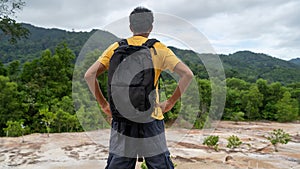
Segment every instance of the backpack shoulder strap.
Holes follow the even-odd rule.
[[[148,39],[143,45],[143,46],[147,46],[149,48],[153,48],[153,47],[156,42],[160,42],[156,39]]]
[[[149,39],[144,43],[141,45],[146,46],[149,48],[153,48],[154,50],[154,54],[157,55],[157,53],[154,47],[154,45],[156,42],[160,42],[156,39]]]
[[[122,39],[118,42],[119,46],[128,45],[128,43],[127,39]]]

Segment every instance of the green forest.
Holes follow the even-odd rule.
[[[23,25],[31,32],[27,39],[21,39],[17,44],[12,44],[5,40],[0,41],[0,96],[1,100],[0,113],[0,136],[17,136],[22,134],[56,132],[75,132],[87,130],[93,130],[110,127],[108,123],[102,118],[103,114],[88,89],[84,81],[83,76],[88,67],[96,60],[104,49],[118,38],[108,32],[94,30],[90,32],[71,32],[55,29],[38,28],[27,24]],[[236,121],[254,121],[259,120],[268,121],[289,122],[300,120],[300,70],[299,59],[288,61],[281,60],[267,55],[248,51],[241,51],[228,55],[219,55],[225,69],[226,81],[226,103],[222,119]],[[199,107],[190,106],[184,109],[187,116],[185,120],[194,121],[194,128],[201,128],[208,119],[214,120],[210,113],[211,95],[212,84],[204,66],[195,52],[170,47],[179,58],[189,66],[194,73],[200,99]],[[103,41],[100,46],[95,46],[88,51],[81,51],[84,44],[93,33],[98,33]],[[170,95],[176,86],[176,81],[169,76],[160,80],[166,96]],[[178,113],[181,109],[179,101],[172,110],[165,114],[166,123],[170,123],[178,117]],[[106,74],[99,76],[100,85],[106,96]],[[77,61],[79,55],[84,56],[83,60]]]

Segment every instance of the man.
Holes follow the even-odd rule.
[[[119,43],[117,42],[106,49],[96,62],[86,71],[85,78],[89,87],[103,111],[107,116],[112,117],[112,125],[110,141],[110,148],[106,169],[134,169],[136,162],[136,156],[139,155],[144,156],[146,164],[149,169],[170,169],[174,168],[173,164],[170,159],[170,154],[167,148],[164,131],[163,113],[167,112],[172,109],[176,102],[187,88],[193,77],[192,71],[176,57],[174,53],[162,43],[157,42],[153,45],[154,49],[151,49],[152,59],[155,71],[155,75],[154,80],[156,84],[162,71],[167,69],[178,74],[180,78],[178,85],[170,98],[163,102],[160,103],[157,95],[157,102],[151,117],[153,121],[145,123],[141,123],[128,120],[121,120],[113,115],[110,108],[110,105],[103,95],[99,86],[97,79],[98,76],[109,69],[110,60],[113,55],[115,50],[119,47]],[[129,17],[130,23],[130,29],[133,33],[133,36],[127,39],[128,45],[140,46],[146,42],[153,27],[153,14],[149,9],[142,7],[136,7],[131,13]],[[141,145],[146,147],[142,147],[146,153],[142,154],[134,154]],[[144,139],[140,146],[136,138],[137,138]],[[133,155],[129,153],[133,151]],[[146,151],[152,151],[149,153]]]

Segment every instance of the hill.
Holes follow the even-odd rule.
[[[219,56],[222,62],[225,72],[226,78],[230,78],[233,77],[242,79],[249,82],[255,82],[257,79],[262,78],[271,82],[281,82],[282,84],[286,84],[296,82],[300,82],[300,75],[299,73],[300,69],[300,65],[293,62],[283,60],[264,54],[260,53],[256,53],[249,51],[239,51],[232,54],[227,55],[221,54]],[[184,50],[178,49],[174,47],[170,47],[176,55],[188,65],[191,67],[195,74],[196,74],[202,78],[207,78],[208,76],[204,66],[202,62],[194,51],[188,50]],[[210,54],[199,54],[203,57],[210,57]]]
[[[15,60],[20,60],[21,63],[32,60],[35,58],[40,57],[42,51],[46,49],[54,50],[57,45],[62,42],[67,42],[68,47],[72,49],[77,57],[82,47],[89,38],[96,32],[100,35],[96,36],[101,38],[101,46],[94,46],[100,50],[106,48],[111,43],[118,40],[118,37],[108,32],[93,30],[89,32],[73,32],[57,29],[47,29],[38,27],[28,24],[23,24],[31,33],[28,39],[24,39],[20,41],[15,45],[8,44],[8,41],[0,41],[0,61],[5,64]],[[236,77],[251,82],[255,82],[257,79],[262,78],[268,80],[269,82],[273,82],[277,81],[286,84],[294,82],[300,82],[300,58],[289,61],[282,60],[262,53],[254,53],[250,51],[240,51],[235,53],[227,55],[220,54],[219,55],[225,69],[226,77]],[[190,50],[184,50],[173,47],[170,47],[178,57],[180,57],[186,64],[190,66],[196,75],[201,78],[208,78],[208,75],[204,66],[196,53]],[[207,54],[202,57],[210,57]]]
[[[54,50],[57,45],[62,42],[66,42],[68,45],[68,47],[72,49],[77,57],[82,47],[92,34],[93,35],[96,31],[98,31],[99,36],[104,37],[101,39],[107,39],[99,47],[100,51],[107,47],[107,43],[111,43],[112,41],[116,41],[118,38],[109,32],[103,31],[93,30],[89,32],[72,32],[58,29],[54,28],[53,29],[49,29],[38,27],[28,24],[24,24],[22,25],[30,31],[29,39],[24,39],[20,40],[17,44],[13,45],[6,40],[5,39],[0,41],[0,61],[5,64],[10,62],[14,60],[18,60],[22,63],[32,60],[40,56],[42,51],[46,49]]]
[[[220,56],[226,71],[226,77],[235,77],[243,79],[247,81],[251,81],[253,82],[258,79],[261,78],[265,79],[271,82],[277,81],[283,83],[283,84],[295,82],[300,82],[300,75],[299,73],[300,69],[300,65],[287,61],[276,58],[265,54],[259,53],[255,53],[248,51],[240,51],[233,54],[225,55]]]
[[[299,65],[300,65],[300,58],[294,58],[296,59],[291,59],[289,62]]]

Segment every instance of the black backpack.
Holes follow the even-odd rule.
[[[151,122],[151,114],[154,110],[156,97],[154,81],[155,74],[154,69],[150,48],[154,49],[154,55],[156,52],[153,46],[159,40],[153,39],[149,39],[141,46],[136,46],[128,45],[127,39],[122,39],[124,40],[119,41],[119,47],[115,49],[113,54],[110,60],[110,65],[108,71],[108,99],[110,107],[114,120],[127,120],[142,123]]]

